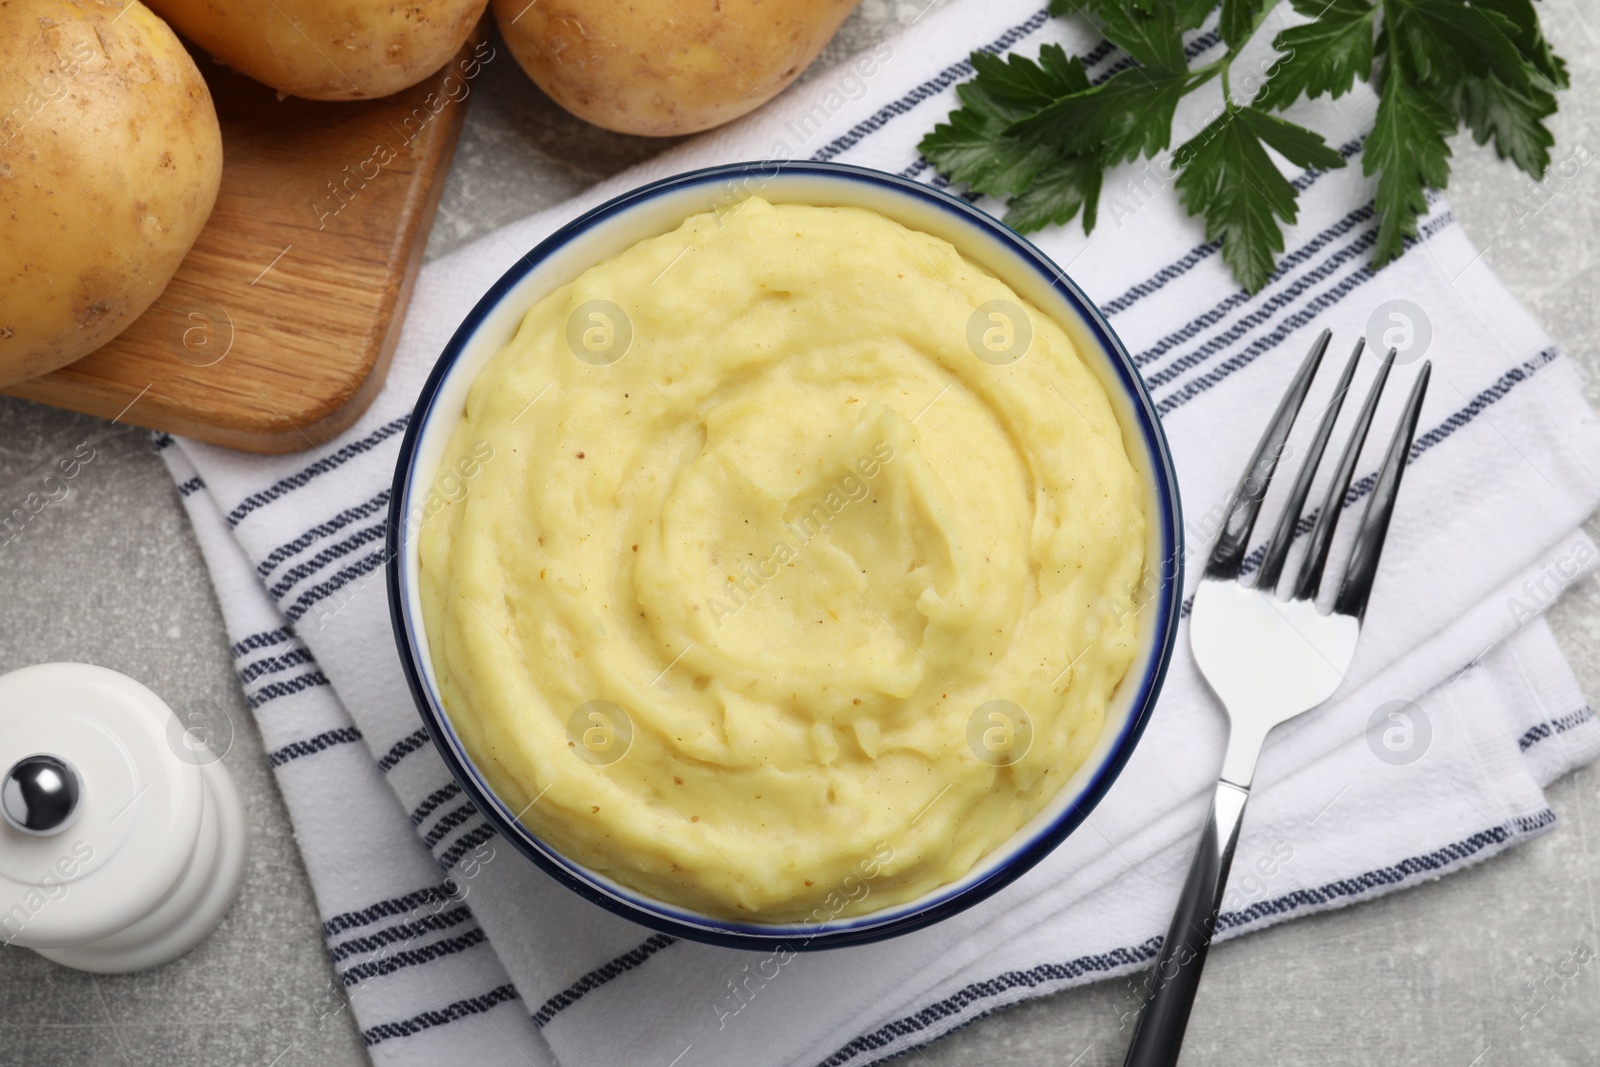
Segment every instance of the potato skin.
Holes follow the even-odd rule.
[[[223,147],[212,99],[192,59],[167,25],[140,3],[105,0],[0,0],[0,118],[0,354],[0,386],[48,372],[98,348],[139,316],[162,292],[211,213],[220,180]]]
[[[655,136],[690,133],[720,125],[749,112],[781,91],[814,59],[859,0],[536,0],[491,0],[499,27],[517,61],[537,84],[563,108],[596,125],[619,132]]]
[[[151,0],[150,6],[189,39],[232,68],[283,93],[308,99],[349,100],[382,97],[412,86],[445,65],[466,40],[485,9],[486,0],[272,0]]]

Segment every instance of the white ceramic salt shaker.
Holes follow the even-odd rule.
[[[63,965],[99,973],[131,972],[170,962],[196,945],[215,928],[239,892],[248,841],[240,801],[227,769],[154,692],[106,667],[52,662],[0,675],[0,870],[0,942],[27,947]]]

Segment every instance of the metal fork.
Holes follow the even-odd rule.
[[[1124,1067],[1172,1067],[1176,1062],[1218,915],[1256,765],[1266,735],[1274,727],[1325,702],[1340,685],[1354,652],[1431,372],[1431,363],[1422,365],[1380,469],[1330,614],[1320,614],[1315,603],[1354,469],[1397,353],[1391,349],[1378,371],[1312,525],[1307,550],[1287,599],[1279,599],[1277,589],[1313,481],[1364,347],[1358,340],[1318,426],[1252,583],[1243,580],[1251,534],[1280,456],[1332,336],[1324,329],[1289,386],[1232,497],[1225,521],[1193,599],[1189,640],[1198,666],[1231,720],[1226,752],[1210,812],[1166,936]]]

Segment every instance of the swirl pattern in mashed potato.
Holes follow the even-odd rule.
[[[1144,496],[1107,396],[1059,325],[1030,307],[1017,323],[989,312],[1027,304],[943,241],[861,209],[769,204],[757,197],[638,244],[542,299],[474,382],[438,476],[452,482],[419,531],[422,606],[435,674],[450,719],[489,785],[532,831],[570,858],[661,900],[717,916],[785,922],[878,910],[958,878],[1043,808],[1096,744],[1109,700],[1136,652],[1137,613],[1127,609],[1144,567]]]

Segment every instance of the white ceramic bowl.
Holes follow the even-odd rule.
[[[973,905],[1023,874],[1081,824],[1123,768],[1150,716],[1172,652],[1182,586],[1182,527],[1176,479],[1156,411],[1126,351],[1091,301],[1038,249],[990,216],[956,197],[895,175],[835,164],[773,162],[731,165],[677,175],[624,194],[564,226],[525,256],[491,288],[456,331],[423,388],[402,445],[391,501],[387,581],[395,636],[413,695],[433,740],[467,796],[508,841],[548,874],[599,906],[673,935],[742,948],[822,948],[876,940],[917,929]],[[556,288],[646,238],[669,232],[692,214],[723,208],[752,194],[772,202],[867,208],[916,230],[942,237],[1064,327],[1089,367],[1100,378],[1121,423],[1127,454],[1147,485],[1148,540],[1139,651],[1107,711],[1105,728],[1094,750],[1049,805],[960,879],[907,903],[833,921],[780,924],[741,923],[708,916],[649,897],[572,861],[531,833],[487,786],[449,722],[438,693],[418,593],[415,521],[447,442],[463,413],[467,388],[489,359],[510,340],[530,307]]]

